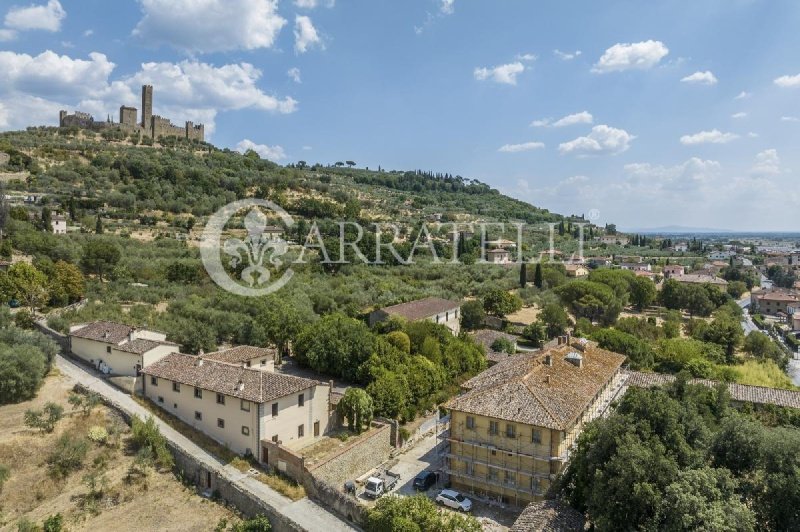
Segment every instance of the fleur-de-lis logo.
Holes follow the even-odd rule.
[[[200,250],[204,265],[211,278],[220,286],[231,293],[246,296],[261,296],[274,292],[286,284],[293,277],[293,270],[289,268],[285,269],[280,277],[270,282],[272,276],[268,267],[280,268],[284,262],[280,257],[288,252],[288,243],[277,235],[281,230],[267,226],[268,220],[262,209],[266,209],[277,215],[284,226],[291,228],[293,224],[292,218],[279,206],[267,200],[252,198],[233,202],[223,207],[210,217],[204,231]],[[247,235],[243,238],[228,238],[223,241],[223,233],[227,222],[238,213],[249,209],[243,220]],[[239,276],[240,281],[234,280],[221,260],[226,254],[229,258],[229,265],[235,269],[244,266]]]
[[[232,257],[230,263],[233,268],[237,268],[241,263],[248,263],[242,271],[239,277],[250,286],[260,286],[268,282],[270,278],[270,272],[264,265],[264,259],[268,257],[268,262],[278,268],[282,263],[280,256],[285,254],[287,250],[287,243],[281,239],[272,238],[270,234],[266,233],[267,223],[267,218],[260,209],[253,207],[245,217],[244,224],[248,234],[243,240],[236,238],[227,239],[223,245],[223,251]]]

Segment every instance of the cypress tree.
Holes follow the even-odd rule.
[[[521,265],[520,272],[520,288],[525,288],[527,283],[527,265],[524,261]]]
[[[543,285],[543,279],[541,263],[537,263],[534,274],[534,284],[537,288],[541,289]]]

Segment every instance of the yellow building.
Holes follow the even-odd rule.
[[[568,459],[571,447],[585,424],[603,413],[619,390],[624,380],[619,371],[626,357],[601,349],[583,339],[571,341],[565,336],[558,346],[543,352],[518,354],[492,367],[464,384],[465,393],[446,404],[452,415],[446,468],[454,488],[480,496],[493,498],[507,504],[524,505],[542,498]]]

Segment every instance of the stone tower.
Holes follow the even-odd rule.
[[[141,126],[147,130],[151,127],[153,93],[153,87],[150,85],[142,85],[142,121]]]

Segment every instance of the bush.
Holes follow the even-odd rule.
[[[78,438],[68,434],[64,434],[57,440],[53,450],[47,459],[51,475],[57,478],[65,478],[72,472],[82,468],[88,449],[88,442],[82,438]]]
[[[108,431],[104,427],[100,426],[94,426],[89,429],[87,436],[90,440],[96,443],[101,444],[105,444],[108,439]]]
[[[137,449],[147,449],[153,458],[155,462],[160,468],[167,469],[171,468],[174,464],[174,459],[168,448],[166,439],[160,432],[155,420],[152,416],[148,417],[146,421],[142,421],[138,416],[133,416],[131,424],[133,442]]]
[[[4,465],[0,464],[0,492],[1,492],[4,484],[8,479],[10,476],[10,471],[8,467]]]
[[[58,513],[47,517],[43,524],[43,532],[60,532],[63,528],[63,518],[62,514]]]

